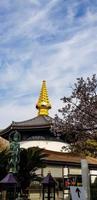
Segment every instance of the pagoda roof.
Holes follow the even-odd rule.
[[[52,118],[49,116],[44,116],[46,115],[42,116],[44,115],[40,115],[36,117],[28,120],[18,122],[12,121],[12,122],[7,128],[3,129],[0,133],[1,136],[6,133],[10,131],[11,130],[17,130],[21,129],[22,130],[27,129],[25,130],[30,129],[28,130],[33,129],[39,129],[46,128],[50,128],[50,127],[52,123]]]
[[[89,167],[90,168],[97,169],[97,159],[89,156],[81,155],[77,153],[67,152],[68,153],[64,152],[57,152],[48,150],[44,150],[44,152],[47,154],[46,163],[52,164],[50,163],[57,165],[55,164],[60,165],[61,165],[65,166],[63,165],[67,166],[65,165],[70,166],[76,166],[80,167],[81,163],[82,158],[83,159],[86,159],[88,163]]]
[[[12,123],[6,128],[1,131],[0,130],[0,135],[2,136],[6,135],[7,137],[7,133],[12,132],[10,131],[18,130],[16,131],[20,130],[21,132],[26,130],[28,131],[32,130],[36,130],[41,129],[41,130],[47,128],[48,130],[51,126],[52,122],[52,118],[48,115],[48,111],[51,107],[50,101],[49,100],[48,93],[46,85],[46,81],[44,80],[43,79],[42,87],[40,93],[40,95],[38,101],[36,105],[36,107],[38,110],[38,116],[35,117],[31,119],[23,121],[18,122],[12,121]]]
[[[37,127],[40,126],[38,127],[43,126],[47,126],[51,125],[52,118],[48,116],[47,116],[40,115],[36,117],[25,121],[17,122],[13,122],[11,123],[15,126],[28,126],[29,128],[29,126],[33,127]]]

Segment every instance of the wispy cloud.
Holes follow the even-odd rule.
[[[43,79],[47,80],[47,85],[50,99],[53,105],[51,112],[52,117],[56,113],[61,104],[60,98],[67,94],[68,95],[71,90],[71,85],[75,82],[77,77],[84,76],[84,77],[89,76],[96,72],[97,66],[97,4],[95,0],[92,4],[90,0],[83,1],[75,0],[74,1],[70,0],[41,0],[14,0],[13,2],[10,0],[4,0],[0,2],[0,51],[0,124],[1,128],[9,123],[13,120],[21,120],[35,116],[36,111],[35,106],[41,87],[41,83]]]

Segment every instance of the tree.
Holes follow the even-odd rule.
[[[63,135],[64,141],[69,143],[69,147],[72,151],[77,152],[82,152],[86,153],[86,144],[87,146],[87,154],[89,153],[89,149],[88,147],[91,146],[91,150],[90,153],[91,153],[95,156],[97,156],[97,147],[96,145],[96,149],[93,153],[93,148],[95,142],[97,146],[97,80],[96,75],[93,75],[92,78],[88,77],[85,81],[81,76],[81,78],[77,78],[77,82],[73,86],[71,95],[68,97],[64,96],[62,99],[64,106],[58,111],[60,112],[62,116],[60,117],[56,114],[52,128],[54,132],[54,133],[58,134]]]
[[[20,168],[18,174],[18,180],[21,186],[22,191],[25,192],[25,191],[30,185],[31,181],[38,180],[39,177],[37,176],[35,172],[40,168],[46,167],[45,166],[45,157],[47,156],[43,151],[43,149],[41,149],[38,147],[34,147],[26,149],[21,149],[20,156],[20,162],[19,166]]]
[[[19,183],[23,193],[24,193],[27,188],[29,187],[31,182],[35,180],[40,180],[40,177],[37,176],[36,171],[37,170],[40,168],[46,167],[45,166],[45,158],[47,155],[48,154],[44,153],[43,149],[41,149],[38,147],[30,147],[32,148],[25,149],[21,149],[20,152],[20,157],[19,170],[17,174],[16,175],[18,183]],[[11,157],[10,151],[6,150],[0,152],[0,180],[2,180],[6,175],[9,171],[9,161]]]
[[[6,150],[1,151],[0,154],[0,180],[2,180],[6,175],[8,171],[8,163],[9,155],[9,151],[5,149]]]

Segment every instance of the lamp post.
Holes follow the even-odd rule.
[[[6,200],[14,200],[15,198],[15,191],[17,183],[17,182],[13,174],[14,173],[9,172],[0,182],[0,184],[4,192],[5,190],[6,194]]]
[[[42,182],[43,187],[43,191],[41,192],[43,192],[43,196],[42,200],[55,200],[55,188],[56,182],[52,176],[51,177],[51,173],[48,173],[46,177],[45,176]]]

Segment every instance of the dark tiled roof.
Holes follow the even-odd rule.
[[[38,116],[34,118],[27,120],[19,122],[12,121],[12,122],[7,128],[3,129],[0,133],[1,136],[7,133],[11,130],[15,130],[18,129],[16,130],[22,129],[20,130],[26,129],[30,129],[28,130],[32,129],[37,128],[35,129],[42,128],[50,128],[50,127],[52,123],[52,118],[48,116],[44,116],[40,115],[41,116]]]
[[[52,118],[48,116],[40,116],[42,115],[38,116],[29,120],[24,121],[20,122],[12,122],[12,125],[17,126],[40,126],[43,125],[41,126],[46,125],[50,125],[51,123]]]

